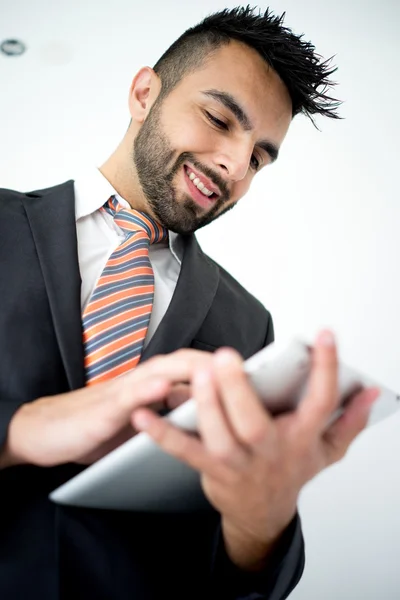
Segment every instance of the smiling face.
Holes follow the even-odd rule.
[[[231,42],[212,54],[198,70],[185,76],[165,98],[154,102],[134,140],[133,157],[138,178],[146,201],[154,216],[169,229],[181,233],[190,233],[207,224],[234,206],[247,191],[255,175],[275,160],[292,118],[292,108],[289,93],[279,77],[254,50],[238,42]]]

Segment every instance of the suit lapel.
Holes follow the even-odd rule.
[[[29,194],[24,203],[36,245],[46,287],[55,330],[70,389],[77,389],[84,386],[85,381],[84,377],[81,314],[81,281],[78,261],[73,180],[62,185]],[[219,273],[217,267],[202,251],[194,235],[183,237],[184,250],[181,270],[175,291],[168,309],[156,331],[142,355],[141,361],[154,355],[172,352],[182,347],[188,347],[203,322],[212,303],[219,283]]]
[[[189,346],[204,320],[215,296],[219,281],[219,272],[216,266],[202,251],[194,235],[184,237],[184,251],[181,270],[171,302],[165,315],[152,338],[142,354],[141,361],[157,354],[162,354],[172,352],[180,348]]]
[[[78,262],[73,180],[59,186],[30,194],[24,203],[35,243],[46,287],[56,335],[70,388],[77,389],[84,385],[83,355],[81,320],[81,283]]]

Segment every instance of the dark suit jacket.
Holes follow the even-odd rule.
[[[42,600],[73,599],[97,600],[204,599],[254,600],[261,597],[276,600],[285,599],[301,577],[304,561],[303,541],[298,516],[289,526],[266,572],[255,575],[242,574],[227,558],[219,528],[219,514],[211,508],[198,514],[184,515],[131,513],[58,507],[48,500],[48,493],[82,468],[69,464],[53,468],[20,466],[0,471],[1,512],[0,517],[0,599],[5,600],[35,598]],[[62,393],[82,387],[84,382],[80,298],[80,277],[78,264],[73,180],[55,187],[26,194],[0,189],[0,273],[1,299],[0,324],[0,445],[4,442],[9,422],[19,405],[40,397]],[[223,345],[234,346],[245,358],[273,340],[273,327],[269,313],[226,272],[202,252],[194,236],[186,236],[181,272],[173,298],[166,314],[140,360],[188,346],[211,351]]]

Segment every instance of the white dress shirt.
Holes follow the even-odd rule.
[[[110,255],[126,236],[114,220],[112,216],[99,210],[113,194],[123,206],[129,208],[129,204],[117,194],[110,183],[96,167],[85,172],[83,176],[77,178],[74,183],[75,193],[75,209],[79,265],[82,282],[81,293],[81,301],[82,311],[88,302],[106,263]],[[180,273],[182,254],[182,243],[178,234],[169,231],[169,241],[150,245],[149,256],[153,268],[155,281],[154,302],[148,329],[144,344],[146,346],[160,323],[170,303]]]

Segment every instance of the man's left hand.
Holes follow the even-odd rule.
[[[196,399],[200,439],[177,428],[147,409],[137,409],[132,416],[134,427],[146,431],[164,450],[200,472],[204,491],[209,500],[221,514],[225,545],[232,561],[240,567],[249,570],[261,570],[281,535],[296,513],[298,497],[303,486],[320,471],[343,457],[350,444],[366,425],[372,403],[380,392],[375,389],[366,389],[355,395],[343,415],[327,428],[329,418],[338,406],[337,353],[332,334],[323,330],[317,338],[314,347],[312,368],[307,393],[295,411],[273,418],[259,400],[244,371],[242,358],[232,349],[221,349],[216,352],[210,368],[194,371],[191,383],[191,396]]]

